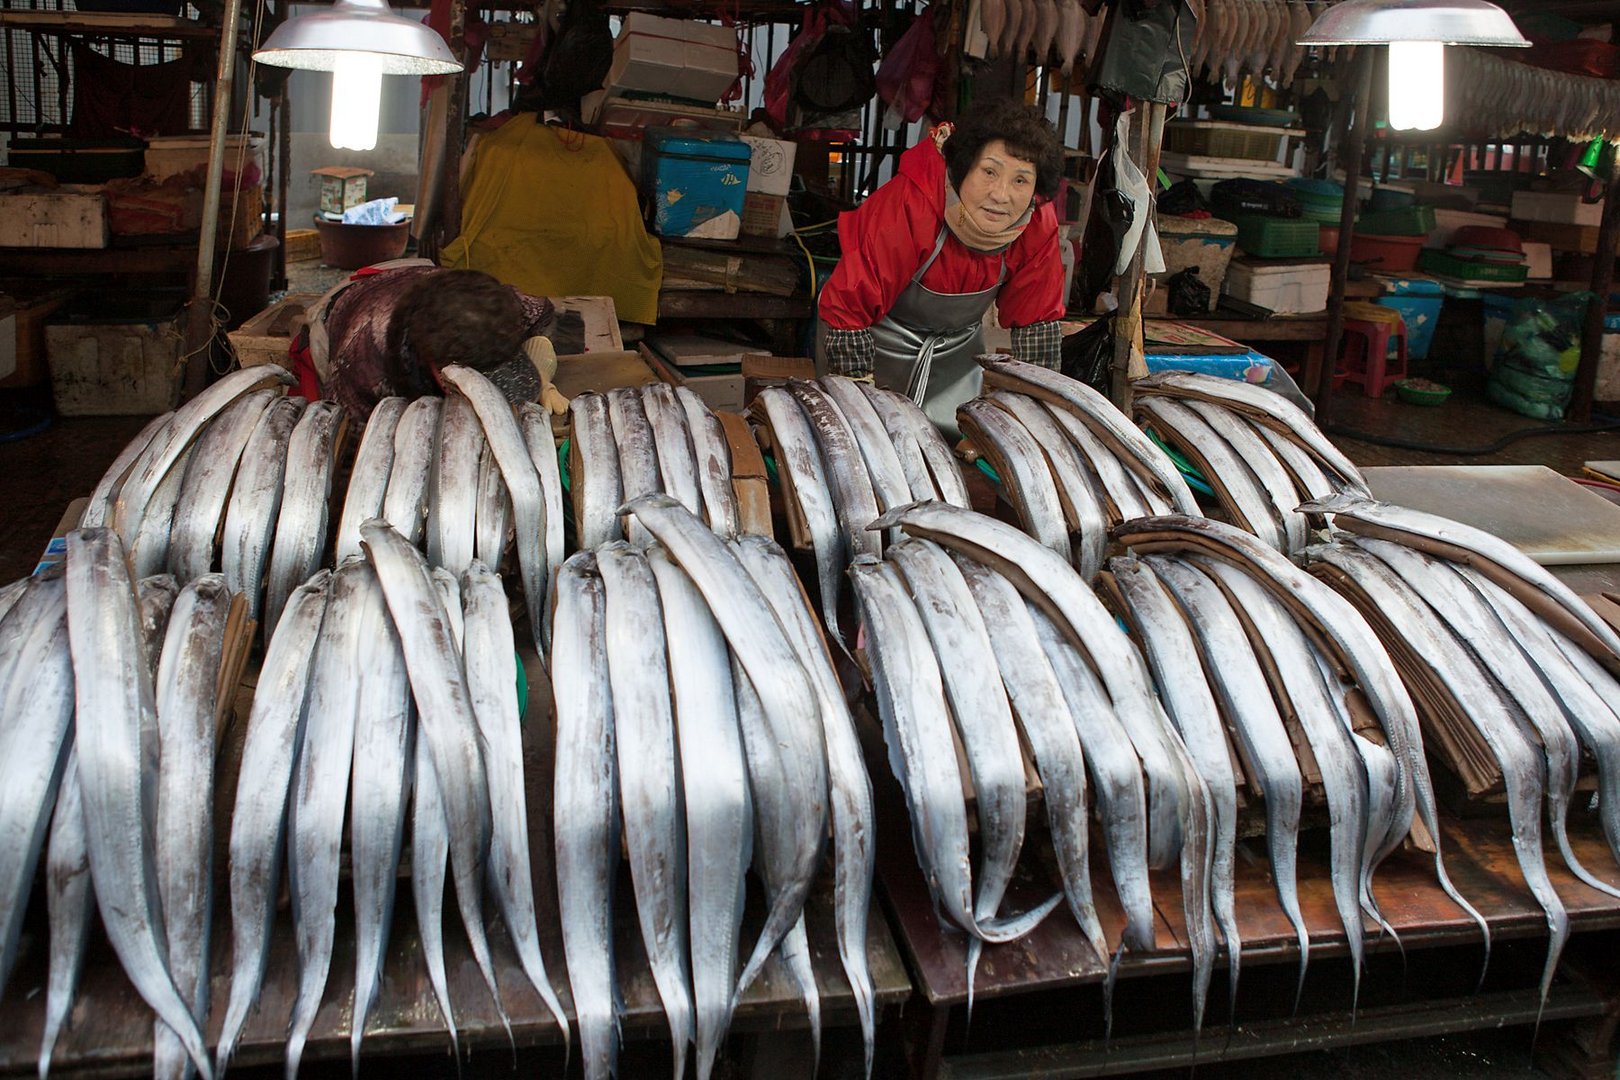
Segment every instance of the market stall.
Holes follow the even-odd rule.
[[[905,1057],[918,1077],[1120,1073],[1506,1024],[1536,1027],[1576,1074],[1612,1057],[1618,995],[1603,962],[1620,914],[1620,613],[1603,566],[1564,570],[1480,508],[1485,480],[1430,477],[1481,496],[1437,507],[1367,470],[1312,409],[1352,385],[1370,399],[1422,368],[1437,307],[1531,275],[1532,244],[1595,241],[1598,296],[1607,297],[1615,218],[1570,191],[1506,191],[1510,220],[1587,232],[1516,231],[1440,202],[1475,150],[1443,141],[1421,167],[1373,128],[1373,49],[1304,37],[1335,5],[1269,2],[939,4],[916,12],[829,1],[760,7],[754,27],[633,11],[619,21],[584,3],[495,54],[525,60],[527,107],[474,133],[459,171],[465,85],[443,85],[423,180],[422,244],[446,267],[493,272],[500,300],[546,309],[503,355],[445,364],[382,333],[383,374],[420,359],[420,386],[374,378],[362,405],[329,401],[345,351],[302,362],[330,316],[271,309],[235,337],[241,367],[150,423],[115,459],[38,574],[0,590],[0,994],[14,1023],[0,1037],[0,1072],[176,1073],[352,1057],[357,1069],[454,1052],[460,1067],[520,1048],[596,1079],[635,1068],[705,1075],[767,1031],[808,1031],[814,1072],[824,1026],[857,1031],[867,1076]],[[1603,303],[1555,306],[1505,308],[1493,379],[1519,405],[1568,401],[1571,351]],[[1584,111],[1553,104],[1572,84],[1464,51],[1453,109],[1516,103],[1506,124],[1604,140],[1609,87],[1588,78]],[[463,55],[474,13],[454,3],[437,20]],[[1620,557],[1619,531],[1596,514],[1586,550]],[[558,356],[559,312],[576,317],[582,351]],[[1380,181],[1365,210],[1356,192],[1364,164]],[[1428,964],[1462,979],[1404,981]],[[734,88],[763,115],[725,108]]]

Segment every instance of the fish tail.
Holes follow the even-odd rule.
[[[1113,1025],[1113,997],[1121,962],[1126,948],[1123,940],[1114,953],[1109,965],[1108,973],[1103,985],[1105,1034],[1104,1040],[1105,1050],[1111,1038]]]
[[[1435,862],[1437,877],[1444,891],[1476,924],[1480,928],[1483,939],[1483,959],[1479,977],[1475,990],[1476,994],[1483,987],[1486,975],[1489,969],[1492,942],[1490,928],[1483,916],[1463,897],[1452,882],[1444,866],[1443,859],[1438,842],[1438,830],[1431,830],[1436,840]]]

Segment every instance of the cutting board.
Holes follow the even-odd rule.
[[[1620,562],[1620,507],[1543,465],[1482,465],[1478,466],[1414,466],[1366,468],[1362,471],[1375,498],[1438,514],[1482,529],[1515,545],[1541,565],[1561,565]]]

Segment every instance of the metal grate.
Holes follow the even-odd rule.
[[[0,70],[4,70],[4,92],[0,96],[0,131],[38,135],[67,133],[73,113],[73,77],[68,40],[58,33],[0,26],[0,39],[4,50],[0,57]],[[182,57],[181,42],[157,37],[80,37],[91,50],[121,63],[139,66],[169,63]],[[208,124],[208,85],[200,82],[191,83],[188,123],[193,130],[203,130]],[[72,4],[49,0],[0,0],[0,9],[67,12],[75,10]],[[185,14],[192,19],[200,17],[196,8],[187,6]]]

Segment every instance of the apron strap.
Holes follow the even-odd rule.
[[[948,230],[947,226],[942,223],[939,230],[934,247],[930,255],[915,274],[911,280],[913,284],[920,284],[923,277],[936,260],[942,251],[946,238]],[[1005,259],[1003,255],[1003,275],[1005,272]]]

